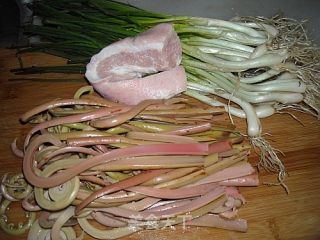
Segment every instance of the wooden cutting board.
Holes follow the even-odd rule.
[[[172,240],[177,238],[188,239],[244,239],[248,240],[263,239],[304,239],[320,239],[320,124],[314,117],[304,114],[295,112],[294,115],[299,119],[300,123],[287,114],[277,114],[262,121],[263,131],[271,135],[266,136],[271,142],[273,147],[282,151],[285,156],[281,157],[289,174],[286,183],[290,190],[290,195],[286,194],[282,187],[274,186],[270,187],[265,185],[257,187],[242,188],[241,192],[247,198],[247,204],[241,208],[239,213],[240,217],[248,220],[249,228],[248,233],[240,233],[218,229],[202,228],[192,228],[184,229],[180,228],[151,231],[145,231],[130,236],[124,239],[151,239]],[[12,78],[20,77],[12,74],[9,70],[18,67],[19,63],[14,50],[0,49],[0,110],[1,114],[0,123],[0,176],[7,172],[14,173],[21,172],[21,160],[11,154],[10,145],[13,140],[26,132],[29,126],[21,125],[18,119],[21,114],[39,104],[58,98],[72,97],[74,92],[81,86],[86,85],[86,82],[58,82],[19,80],[12,81]],[[56,65],[65,61],[63,59],[39,54],[25,54],[23,58],[24,66],[39,65]],[[261,182],[276,182],[276,174],[263,172],[260,175]],[[10,211],[15,221],[23,217],[16,210],[21,206],[14,204]],[[0,230],[0,239],[26,239],[26,235],[15,237],[9,236]],[[238,119],[234,119],[237,126],[244,131],[245,123]],[[47,77],[58,78],[62,76],[58,74],[39,75],[43,78]],[[258,163],[258,157],[252,152],[251,162]],[[68,78],[79,78],[79,75],[73,75]],[[91,239],[87,234],[84,239]]]

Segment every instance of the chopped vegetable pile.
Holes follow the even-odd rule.
[[[244,139],[234,127],[221,121],[222,108],[205,107],[189,98],[172,98],[168,100],[146,100],[135,106],[130,106],[108,101],[94,94],[91,87],[82,87],[73,98],[55,100],[39,106],[21,115],[21,122],[29,122],[34,125],[22,142],[24,151],[20,150],[19,141],[12,143],[12,151],[18,156],[23,158],[23,173],[12,176],[5,175],[1,184],[2,201],[0,226],[6,233],[18,235],[29,230],[28,239],[60,239],[61,230],[67,239],[75,239],[76,235],[72,227],[78,223],[84,232],[98,239],[116,239],[146,229],[159,229],[175,225],[216,227],[243,232],[247,231],[247,221],[238,217],[238,210],[246,201],[236,187],[247,186],[258,186],[259,182],[256,171],[247,160],[251,146],[243,141]],[[12,201],[21,201],[27,217],[27,222],[16,225],[7,221],[6,210]],[[97,227],[97,223],[111,228],[105,230]],[[83,233],[78,239],[84,238]]]

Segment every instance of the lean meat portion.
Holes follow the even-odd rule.
[[[178,67],[181,61],[182,51],[179,39],[171,24],[164,23],[156,26],[136,36],[123,39],[104,48],[97,54],[93,56],[90,62],[87,66],[86,77],[98,92],[105,97],[115,101],[119,101],[128,104],[136,104],[145,99],[163,99],[171,97],[186,90],[186,77],[183,67]]]

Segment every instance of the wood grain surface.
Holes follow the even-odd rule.
[[[281,157],[290,175],[286,182],[290,190],[289,196],[281,187],[275,186],[271,187],[264,185],[257,187],[242,188],[241,192],[247,198],[247,204],[241,208],[239,213],[240,217],[248,220],[249,228],[248,233],[240,233],[218,229],[202,228],[189,228],[184,230],[180,228],[151,231],[143,231],[123,239],[158,239],[163,240],[168,239],[249,239],[301,239],[305,240],[320,239],[320,123],[313,117],[300,113],[294,113],[304,126],[287,114],[277,114],[262,121],[264,132],[269,134],[268,138],[274,147],[282,151],[285,156]],[[9,70],[18,67],[19,63],[14,50],[0,49],[0,110],[1,114],[0,123],[0,176],[7,172],[14,173],[21,172],[22,160],[11,154],[10,145],[14,138],[19,137],[26,133],[30,126],[20,124],[18,119],[21,114],[35,106],[53,99],[71,97],[78,88],[86,84],[85,82],[59,82],[20,80],[12,80],[12,78],[22,77],[13,75]],[[39,54],[27,54],[23,56],[24,66],[39,65],[54,65],[65,62],[63,59]],[[11,215],[10,220],[19,221],[23,216],[16,210],[20,208],[19,204],[15,204],[9,211]],[[261,182],[276,182],[276,175],[272,173],[260,172]],[[0,229],[0,239],[26,239],[26,234],[18,237],[5,235]],[[236,125],[244,131],[244,122],[235,118]],[[258,162],[258,157],[253,152],[250,160],[253,164]],[[39,75],[42,78],[50,77],[59,78],[60,74]],[[79,78],[79,75],[73,75],[68,78]],[[87,234],[84,239],[91,239]]]

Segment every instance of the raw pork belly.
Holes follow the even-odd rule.
[[[164,23],[158,25],[135,37],[126,38],[110,45],[101,50],[98,54],[94,55],[87,66],[86,77],[97,91],[106,98],[128,104],[136,104],[145,99],[165,99],[173,96],[186,90],[186,75],[183,67],[177,67],[181,61],[182,52],[179,39],[171,24]],[[142,77],[148,74],[154,74],[144,77]]]

